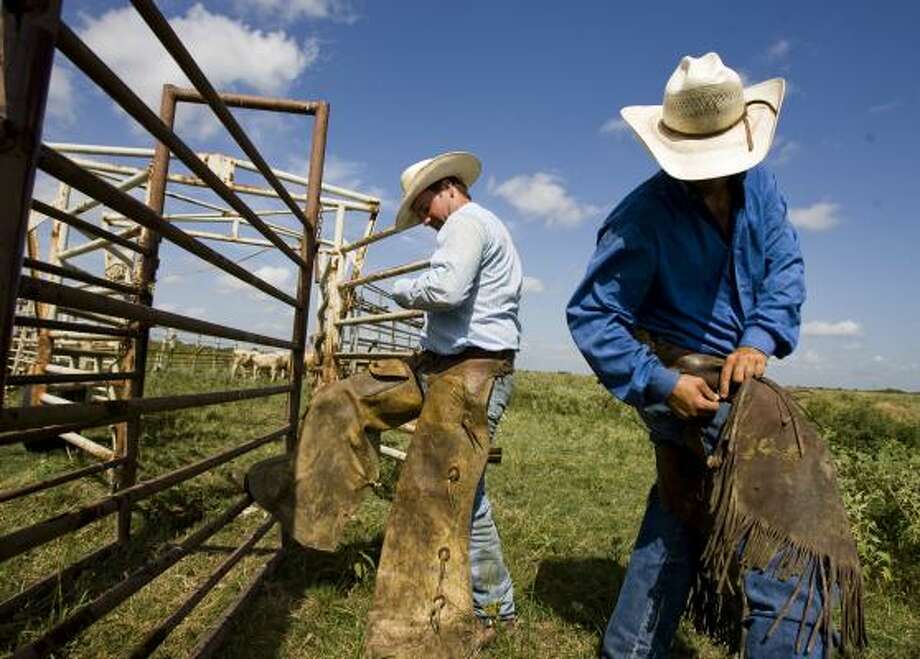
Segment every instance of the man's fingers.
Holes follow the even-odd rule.
[[[711,400],[703,399],[700,404],[699,408],[707,412],[714,412],[718,411],[719,407],[719,402]]]
[[[712,390],[704,379],[700,378],[699,380],[698,387],[699,392],[708,400],[718,402],[719,398],[719,394]]]
[[[749,363],[748,359],[740,359],[735,365],[733,372],[732,379],[736,384],[742,383],[745,379],[748,371]]]
[[[719,407],[719,395],[709,387],[705,380],[701,378],[697,378],[695,382],[697,393],[693,401],[693,416],[700,416],[717,411]]]
[[[735,361],[730,354],[723,365],[720,376],[719,393],[722,398],[727,397],[729,390],[729,384],[731,379]]]
[[[766,368],[766,359],[757,359],[755,366],[755,374],[757,377],[761,377],[764,375]]]

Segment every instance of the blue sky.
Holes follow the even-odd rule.
[[[808,292],[802,340],[794,356],[770,368],[785,383],[870,388],[890,386],[920,391],[920,307],[917,303],[920,233],[915,202],[920,146],[915,118],[920,95],[920,47],[915,34],[920,12],[913,3],[835,3],[833,10],[811,3],[637,3],[475,2],[461,3],[318,0],[231,0],[195,3],[171,0],[158,3],[219,89],[330,100],[332,108],[326,179],[383,197],[382,226],[389,225],[399,194],[399,172],[408,164],[441,151],[465,148],[484,161],[483,179],[472,189],[476,200],[494,211],[509,224],[529,278],[522,310],[526,341],[519,364],[532,369],[586,371],[564,325],[564,307],[592,251],[596,229],[614,203],[656,170],[654,162],[617,119],[622,105],[659,103],[666,80],[682,55],[716,51],[750,83],[783,75],[789,90],[769,164],[775,171],[798,229],[806,262]],[[65,2],[65,20],[155,108],[158,87],[167,80],[181,82],[125,2]],[[244,293],[175,248],[164,249],[157,305],[283,336],[291,324],[282,307]],[[151,140],[58,54],[45,133],[46,140],[149,146]],[[309,124],[306,120],[240,113],[252,137],[273,164],[303,173]],[[369,268],[424,257],[434,246],[434,233],[420,226],[372,253]],[[178,131],[195,149],[238,152],[212,123],[182,109]],[[290,291],[294,279],[282,257],[266,253],[249,261]],[[253,250],[221,246],[224,252],[240,258]],[[38,190],[46,195],[52,187],[42,180]]]

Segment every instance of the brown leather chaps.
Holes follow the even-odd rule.
[[[378,433],[418,418],[417,427],[401,472],[387,526],[365,638],[366,658],[469,657],[475,650],[476,627],[470,582],[469,528],[475,491],[485,466],[490,446],[486,408],[495,376],[511,372],[511,360],[480,355],[441,357],[425,353],[411,360],[384,360],[372,363],[367,371],[329,385],[314,394],[293,459],[283,455],[254,465],[247,477],[247,486],[256,501],[275,516],[298,543],[321,550],[334,551],[341,539],[344,525],[354,513],[364,494],[378,480]],[[428,381],[427,395],[423,395],[415,374],[424,372]]]
[[[656,445],[657,482],[663,505],[683,521],[702,544],[698,580],[691,595],[690,607],[696,622],[719,638],[737,638],[737,620],[730,602],[739,595],[740,572],[747,569],[766,570],[776,556],[781,558],[774,570],[780,579],[797,578],[797,588],[808,587],[811,593],[802,618],[807,619],[809,606],[820,606],[815,631],[825,636],[825,647],[830,647],[834,629],[832,600],[840,600],[839,640],[842,651],[866,646],[860,561],[839,489],[829,447],[800,407],[784,389],[767,378],[748,379],[732,396],[732,409],[714,451],[708,458],[703,454],[699,424],[686,423],[683,445]],[[703,378],[716,391],[723,360],[657,343],[654,350],[668,367]],[[804,576],[813,567],[810,585],[803,587]],[[806,646],[811,653],[812,639]],[[822,597],[812,596],[817,589]]]

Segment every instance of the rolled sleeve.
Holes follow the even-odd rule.
[[[486,243],[485,231],[474,218],[449,218],[438,234],[438,247],[430,260],[429,267],[417,278],[396,280],[392,290],[394,301],[406,308],[430,311],[441,311],[454,308],[462,304],[469,298],[481,264],[482,256]]]
[[[411,279],[404,279],[395,280],[392,289],[392,293],[394,301],[401,306],[409,308],[411,302],[411,298],[410,294],[413,283]]]

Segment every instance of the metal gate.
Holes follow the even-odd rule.
[[[0,92],[0,217],[0,358],[14,369],[0,371],[0,446],[65,436],[79,443],[85,429],[114,425],[114,450],[99,454],[99,463],[0,493],[0,501],[19,499],[100,472],[112,473],[114,491],[89,503],[0,535],[0,562],[16,558],[107,517],[117,516],[117,533],[111,544],[22,589],[18,595],[0,603],[0,618],[5,619],[31,599],[56,589],[130,541],[132,506],[269,443],[284,439],[288,452],[294,446],[298,428],[309,300],[321,203],[320,194],[329,111],[326,101],[302,101],[217,93],[152,1],[135,0],[131,3],[195,87],[191,90],[165,85],[159,117],[60,20],[60,1],[2,3],[3,77]],[[151,168],[130,181],[147,185],[146,204],[132,196],[123,182],[117,186],[41,141],[43,115],[55,47],[157,141]],[[275,348],[289,352],[290,372],[284,384],[145,398],[150,332],[154,326]],[[290,339],[280,339],[152,307],[162,239],[294,309]],[[147,415],[281,395],[288,397],[285,425],[148,480],[137,481],[139,443]],[[297,295],[288,294],[163,217],[171,156],[177,158],[221,200],[297,268]],[[178,102],[207,104],[303,230],[295,248],[259,214],[172,130]],[[240,495],[224,511],[205,520],[195,531],[128,574],[91,601],[70,610],[49,629],[15,650],[15,657],[45,656],[67,643],[192,552],[237,517],[252,503],[247,495]],[[257,150],[228,108],[248,108],[312,116],[305,208],[301,208]],[[126,264],[121,276],[100,276],[65,264],[24,257],[32,210],[112,249],[115,261]],[[132,650],[132,656],[148,656],[274,525],[265,521]],[[124,227],[104,228],[80,218],[77,214],[31,198],[37,168],[123,217]],[[54,341],[66,337],[114,339],[123,347],[104,368],[49,368]],[[206,656],[218,648],[229,621],[278,563],[281,551],[272,554],[228,609],[198,641],[193,656]],[[92,398],[77,403],[46,392],[48,384],[106,385],[116,394],[114,400]],[[31,387],[27,405],[16,407],[4,400],[9,387]],[[31,332],[38,354],[24,354]],[[27,374],[17,367],[27,357],[35,364]],[[50,310],[66,310],[65,319]]]

